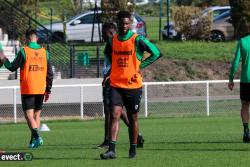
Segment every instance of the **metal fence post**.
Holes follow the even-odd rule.
[[[97,78],[101,77],[100,76],[100,49],[98,45],[97,45],[96,49],[97,53],[96,52],[97,56],[97,61],[98,59],[97,68]]]
[[[52,33],[52,29],[53,15],[53,10],[54,9],[50,8],[50,30]]]
[[[144,96],[145,100],[144,99],[145,105],[145,116],[147,119],[148,115],[148,103],[147,90],[147,86],[149,85],[145,84],[144,92]]]
[[[15,44],[14,49],[15,57],[17,54],[17,44]],[[18,70],[16,70],[15,73],[15,80],[17,80],[18,76]]]
[[[159,13],[160,11],[159,16],[159,40],[161,40],[161,31],[162,17],[162,0],[160,0],[160,9]]]
[[[14,115],[14,123],[18,122],[17,121],[17,108],[16,95],[16,88],[14,88],[13,91],[13,101]]]
[[[83,86],[81,86],[80,89],[80,114],[82,120],[83,118],[84,110],[83,106],[84,108],[83,103]]]
[[[209,104],[210,106],[209,102],[209,98],[210,100],[209,95],[209,82],[206,82],[206,100],[207,112],[207,116],[211,115],[210,114],[210,107]]]
[[[75,49],[74,45],[71,45],[70,48],[70,78],[73,78],[74,76],[74,68],[73,70],[74,66],[74,58],[73,58],[75,54]]]

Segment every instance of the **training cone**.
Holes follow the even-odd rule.
[[[42,124],[40,128],[40,131],[50,131],[49,127],[45,124]]]

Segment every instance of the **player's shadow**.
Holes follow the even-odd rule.
[[[82,150],[82,149],[86,150],[95,149],[97,148],[96,145],[92,144],[61,144],[63,145],[57,144],[59,145],[45,145],[41,146],[41,149],[52,150],[66,150],[64,149],[73,150]],[[40,148],[35,149],[31,149],[26,147],[22,147],[18,148],[5,148],[3,149],[9,152],[20,151],[22,151],[27,152],[39,150]]]
[[[240,151],[244,152],[248,152],[250,151],[250,147],[249,149],[247,148],[243,149],[239,149],[235,148],[237,149],[227,148],[214,148],[210,149],[204,148],[146,148],[143,150],[148,151],[181,151],[185,152],[187,151],[191,151],[195,152],[195,151],[199,152],[201,151],[208,152],[212,151],[211,152],[217,151],[218,152],[222,151],[220,152],[231,151],[236,151],[236,152]]]
[[[83,160],[87,158],[81,157],[34,157],[33,160],[38,160],[38,161],[42,160],[40,161],[49,160],[47,161],[52,160],[68,160],[66,159],[71,160]]]
[[[244,143],[236,141],[191,141],[187,142],[159,142],[153,143],[155,142],[147,143],[144,145],[149,147],[143,148],[143,150],[148,151],[202,151],[206,152],[211,151],[223,151],[221,152],[228,151],[246,151],[246,152],[250,151],[250,147],[248,148],[235,148],[235,149],[230,146],[230,144],[244,144]],[[159,148],[150,148],[151,143],[153,145],[157,144],[162,146],[163,147]],[[227,146],[220,144],[229,144],[228,147],[228,148],[226,148]],[[201,144],[209,144],[207,145],[201,146],[203,145]],[[198,145],[196,149],[195,146],[195,145]],[[208,145],[211,144],[211,146]],[[248,145],[247,143],[246,146]],[[165,145],[163,146],[161,145]],[[178,146],[179,144],[179,148]],[[202,148],[203,147],[205,148]]]
[[[243,142],[237,141],[188,141],[182,142],[184,141],[175,142],[171,142],[165,141],[167,142],[161,141],[163,142],[150,142],[145,144],[187,144],[185,145],[192,144],[230,144],[241,143]]]

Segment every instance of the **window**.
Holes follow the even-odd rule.
[[[90,15],[86,15],[80,18],[81,22],[81,24],[92,24],[94,19],[94,14],[88,14]],[[100,24],[101,23],[100,18],[100,14],[97,14],[96,19],[95,17],[95,22],[93,23],[98,23],[98,19]]]
[[[229,10],[230,9],[219,9],[221,10],[217,10],[213,11],[213,18],[214,18]]]

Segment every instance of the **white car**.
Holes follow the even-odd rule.
[[[98,42],[102,41],[101,35],[102,29],[102,24],[100,19],[101,13],[100,9],[97,13],[99,13],[95,16],[97,17],[95,22],[93,25],[94,15],[94,11],[88,11],[73,17],[66,22],[66,37],[64,34],[64,28],[63,23],[53,23],[51,27],[51,25],[45,25],[44,27],[52,31],[53,35],[52,34],[52,39],[55,39],[55,37],[60,38],[63,40],[70,41],[92,42],[92,30],[94,30],[93,33],[93,42]],[[137,14],[133,14],[133,16],[132,31],[137,33],[140,35],[145,36],[147,35],[146,30],[146,25],[142,18]],[[44,38],[45,33],[43,35],[41,30],[38,34],[40,34],[40,38]],[[98,21],[99,23],[99,29],[98,26]]]
[[[146,5],[150,3],[158,3],[161,1],[159,0],[134,0],[135,5],[139,6],[142,5]]]

